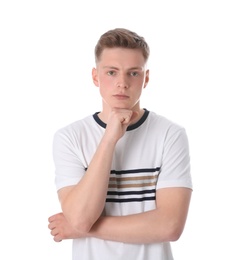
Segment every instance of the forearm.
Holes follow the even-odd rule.
[[[71,239],[83,237],[95,237],[100,239],[128,243],[157,243],[167,241],[175,241],[179,238],[183,231],[187,216],[191,194],[191,190],[186,188],[170,188],[166,189],[161,189],[157,191],[156,209],[141,213],[124,216],[102,216],[97,220],[89,231],[81,229],[77,231],[62,213],[56,214],[49,218],[50,223],[49,227],[52,231],[56,241],[60,241],[63,239]]]
[[[66,196],[63,195],[61,201],[62,209],[64,214],[68,220],[76,229],[81,230],[87,232],[99,217],[104,207],[107,191],[114,149],[113,143],[108,143],[104,138],[99,145],[97,150],[85,174],[78,184],[68,192]]]
[[[106,240],[128,243],[158,243],[166,241],[174,241],[178,239],[183,230],[183,226],[175,219],[170,218],[165,214],[162,213],[160,209],[150,211],[146,212],[127,216],[122,216],[118,217],[108,216],[102,217],[97,221],[89,232],[88,236],[94,237]]]
[[[178,240],[183,231],[187,216],[191,195],[191,190],[186,188],[168,188],[164,189],[159,189],[156,194],[156,209],[141,213],[124,216],[115,217],[111,216],[100,217],[90,231],[88,235],[102,239],[128,243],[157,243],[167,241],[174,241]]]

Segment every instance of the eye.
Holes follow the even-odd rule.
[[[136,77],[140,74],[139,73],[135,71],[131,71],[133,72],[130,72],[130,75],[134,77]]]
[[[115,71],[111,70],[106,73],[110,76],[113,76],[117,73]]]

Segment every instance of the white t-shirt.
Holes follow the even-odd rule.
[[[155,209],[155,198],[156,190],[161,188],[176,187],[183,187],[192,188],[192,182],[190,172],[190,161],[188,141],[186,133],[184,128],[153,112],[146,110],[143,116],[137,123],[128,127],[126,133],[118,142],[115,149],[111,170],[111,174],[104,212],[105,215],[116,216],[130,215]],[[55,183],[57,189],[67,186],[77,184],[86,171],[106,128],[106,124],[100,120],[97,113],[75,122],[59,130],[55,133],[53,145],[53,151],[55,166]],[[173,258],[169,242],[153,244],[130,244],[103,240],[91,237],[91,238],[73,239],[73,260],[99,260],[103,259],[112,260],[154,260],[172,260]]]

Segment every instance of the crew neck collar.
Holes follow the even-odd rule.
[[[149,111],[148,110],[144,108],[144,113],[140,119],[135,123],[131,125],[128,126],[126,131],[130,131],[135,129],[137,128],[144,123],[147,118],[149,114]],[[105,123],[100,119],[98,115],[101,112],[97,112],[93,114],[93,117],[94,119],[101,127],[106,128],[106,123]]]

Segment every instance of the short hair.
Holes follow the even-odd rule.
[[[147,62],[148,58],[149,58],[150,50],[148,45],[144,38],[145,37],[140,36],[136,33],[127,29],[123,28],[117,28],[110,30],[101,35],[95,47],[95,62],[97,63],[100,59],[102,53],[104,49],[109,48],[118,48],[136,49],[141,50],[141,51],[146,62]]]

